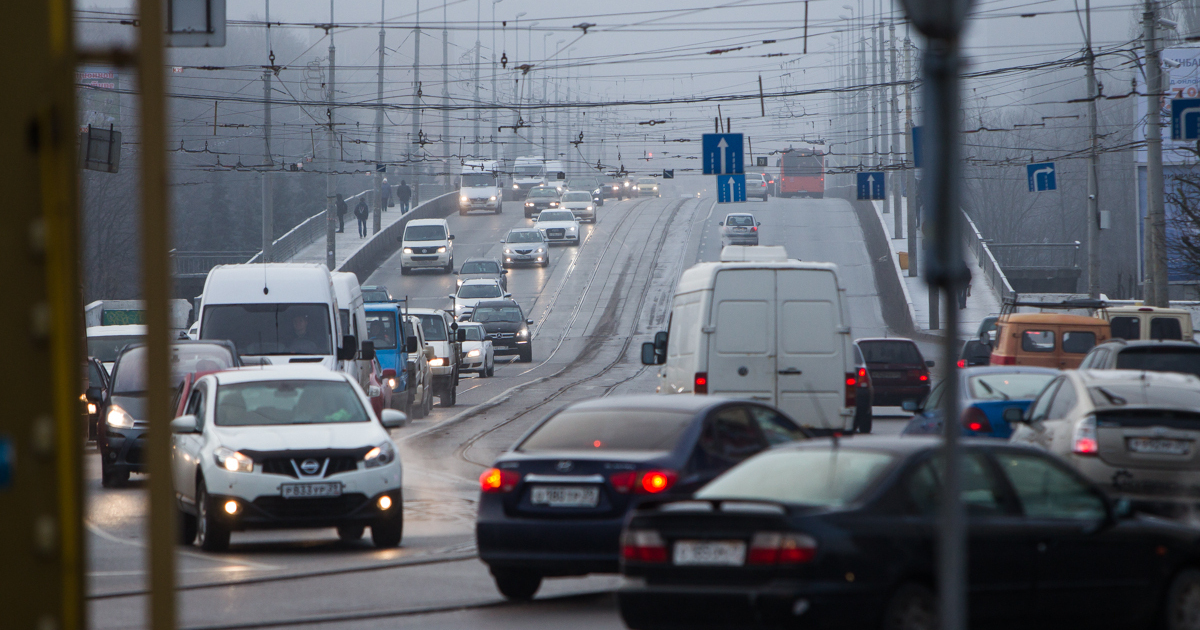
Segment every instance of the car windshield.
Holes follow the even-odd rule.
[[[673,411],[655,411],[622,409],[602,410],[575,410],[567,409],[550,418],[516,448],[521,452],[560,451],[669,451],[674,449],[684,431],[693,420],[693,414]]]
[[[541,175],[543,171],[543,167],[539,165],[525,165],[521,166],[517,166],[514,170],[516,175],[520,177],[536,177]]]
[[[532,188],[529,193],[529,197],[557,197],[558,195],[557,189],[553,188]]]
[[[728,226],[747,227],[755,225],[754,217],[749,215],[732,215],[726,218],[726,225]]]
[[[642,178],[638,180],[638,185],[652,185],[656,184],[656,180],[649,178]]]
[[[104,374],[102,374],[103,367],[95,362],[89,360],[87,364],[88,368],[88,387],[103,387],[105,384]]]
[[[130,344],[139,343],[144,339],[141,335],[115,335],[111,336],[102,336],[88,337],[87,342],[88,355],[107,363],[115,361],[121,349]]]
[[[495,284],[464,284],[458,291],[457,297],[463,299],[495,298],[502,297],[503,293],[499,286]]]
[[[524,230],[520,231],[510,231],[506,239],[506,242],[511,243],[535,243],[542,242],[543,238],[539,232],[532,230]]]
[[[1167,372],[1177,372],[1200,376],[1200,348],[1193,349],[1174,346],[1146,347],[1128,348],[1118,353],[1116,365],[1117,369],[1125,369]]]
[[[224,339],[232,341],[241,355],[285,355],[294,354],[317,355],[332,355],[332,347],[328,306],[321,304],[240,304],[236,305],[213,305],[205,307],[200,335],[202,339]]]
[[[389,294],[386,290],[364,290],[362,293],[364,301],[369,303],[390,302],[391,298]]]
[[[465,331],[466,340],[471,341],[484,341],[484,330],[482,326],[476,326],[472,325],[462,326],[460,324],[460,328]]]
[[[494,187],[496,184],[495,176],[490,173],[466,173],[462,175],[461,184],[462,187]]]
[[[443,317],[435,314],[420,314],[416,316],[419,317],[425,334],[426,341],[447,341],[447,329]]]
[[[169,354],[170,370],[170,386],[174,389],[189,373],[217,371],[232,367],[235,362],[233,356],[226,347],[215,344],[186,344],[172,346]],[[121,355],[114,371],[113,393],[119,395],[142,394],[147,389],[146,376],[147,351],[144,345],[130,349]]]
[[[500,274],[500,268],[497,263],[489,261],[482,261],[480,262],[468,262],[463,264],[459,274]]]
[[[522,314],[519,308],[507,306],[505,307],[476,307],[471,317],[472,321],[481,323],[496,322],[505,322],[518,323],[522,321]]]
[[[411,225],[405,228],[403,239],[405,241],[435,241],[446,240],[446,231],[443,225]]]
[[[557,222],[574,221],[574,215],[568,211],[545,211],[539,214],[537,222]]]
[[[1039,394],[1048,382],[1055,378],[1056,374],[1026,373],[987,373],[968,377],[969,390],[973,399],[980,400],[990,400],[1033,399]]]
[[[563,202],[590,202],[593,200],[589,192],[567,192],[563,197]]]
[[[370,418],[350,384],[343,381],[280,380],[230,384],[223,384],[218,387],[214,421],[219,426],[292,425],[368,422]]]
[[[867,363],[918,364],[925,365],[922,356],[914,343],[906,341],[860,341],[859,345],[862,350]]]
[[[395,349],[397,345],[396,324],[396,313],[384,311],[366,311],[367,339],[373,343],[376,349]]]
[[[698,491],[695,496],[700,499],[716,499],[761,500],[793,504],[837,507],[853,501],[880,478],[895,460],[895,456],[887,453],[842,447],[830,449],[789,449],[766,452],[754,457],[731,469]]]

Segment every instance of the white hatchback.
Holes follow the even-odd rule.
[[[205,551],[222,551],[228,547],[233,530],[336,527],[341,540],[359,540],[368,525],[376,547],[396,547],[402,538],[402,466],[388,430],[407,423],[404,413],[386,408],[377,419],[366,395],[348,375],[311,365],[217,372],[200,378],[191,391],[183,415],[173,420],[172,474],[182,522],[181,543],[190,545],[195,539]]]
[[[596,207],[591,193],[586,191],[571,191],[564,194],[560,203],[560,207],[564,210],[570,210],[579,221],[586,221],[594,223],[596,219]]]
[[[490,377],[494,375],[494,348],[491,340],[487,338],[486,330],[482,324],[471,322],[462,322],[458,333],[463,337],[462,345],[463,355],[460,371],[465,372],[469,371],[478,372],[480,377]]]
[[[577,245],[580,243],[580,230],[579,221],[570,210],[545,210],[540,213],[535,223],[534,227],[538,229],[548,243],[567,242]]]

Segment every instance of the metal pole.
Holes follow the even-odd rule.
[[[420,61],[421,37],[419,0],[416,0],[416,6],[414,36],[413,89],[412,111],[411,118],[412,123],[409,146],[409,171],[412,179],[410,209],[416,206],[419,198],[420,172],[420,165],[423,161],[424,146],[419,143],[421,139],[420,118],[421,114],[420,105],[420,99],[423,93],[421,88],[420,75]]]
[[[149,517],[147,522],[149,544],[147,581],[149,585],[148,614],[149,626],[155,630],[173,630],[177,623],[175,550],[178,536],[175,499],[171,470],[170,398],[172,389],[169,360],[168,300],[171,283],[168,251],[170,236],[167,184],[166,118],[163,37],[164,28],[162,4],[149,0],[141,0],[138,5],[140,23],[138,51],[138,77],[141,94],[141,147],[142,267],[147,349],[146,374],[148,432],[146,453],[148,471]]]
[[[1086,62],[1089,104],[1089,120],[1090,142],[1087,187],[1087,195],[1088,291],[1090,298],[1100,298],[1099,242],[1098,184],[1097,173],[1098,146],[1097,127],[1097,85],[1092,44],[1090,9],[1090,0],[1085,1],[1086,22]]]
[[[1146,0],[1143,21],[1146,52],[1147,102],[1146,142],[1147,146],[1147,195],[1146,258],[1147,291],[1144,299],[1148,305],[1165,307],[1168,303],[1168,290],[1165,239],[1164,191],[1162,165],[1162,147],[1160,114],[1162,89],[1161,80],[1161,62],[1157,36],[1157,17],[1158,9],[1156,0]]]
[[[332,28],[329,33],[330,43],[328,51],[329,55],[329,74],[327,98],[327,112],[328,128],[326,140],[327,157],[326,162],[327,173],[326,178],[327,217],[326,226],[326,264],[330,271],[336,269],[336,236],[337,220],[335,166],[337,161],[335,155],[334,105],[335,99],[335,49]],[[330,24],[334,24],[334,0],[330,1]]]
[[[492,23],[491,27],[492,33],[491,68],[491,97],[490,101],[493,106],[491,110],[491,124],[489,128],[489,135],[492,139],[491,148],[491,156],[492,160],[496,160],[498,155],[498,146],[495,136],[499,120],[499,112],[497,107],[500,101],[497,91],[497,75],[499,71],[497,63],[497,55],[495,55],[496,45],[496,31],[495,27],[496,19],[496,6],[501,0],[492,0]]]
[[[868,90],[869,106],[869,132],[871,137],[872,167],[877,167],[881,164],[882,144],[882,126],[881,121],[882,109],[878,84],[882,82],[879,64],[880,51],[879,30],[876,25],[871,25],[871,56],[869,64],[870,79],[869,80],[872,85]],[[884,214],[889,211],[888,205],[885,201],[882,205]]]
[[[372,234],[378,234],[382,228],[381,221],[381,215],[384,210],[382,188],[385,173],[378,170],[383,162],[383,93],[384,71],[385,35],[384,23],[385,7],[385,0],[381,0],[381,14],[378,49],[377,90],[377,105],[375,115],[376,136],[375,147],[375,167],[374,182],[375,200],[372,224]]]
[[[542,101],[543,105],[548,104],[548,77],[547,66],[548,64],[546,47],[548,39],[553,33],[548,31],[543,36],[542,89]],[[548,145],[548,113],[544,107],[542,113],[542,143],[543,153],[547,153],[549,158],[556,159],[555,150],[547,151]]]
[[[908,277],[915,277],[919,275],[919,261],[921,255],[917,241],[917,220],[920,211],[917,200],[917,190],[915,156],[912,140],[914,124],[912,97],[912,86],[913,76],[911,64],[911,42],[906,33],[904,44],[904,72],[907,83],[905,87],[906,137],[905,141],[906,149],[905,170],[908,212],[907,213],[907,246],[909,257]]]
[[[264,105],[263,120],[265,168],[262,174],[261,184],[262,188],[262,252],[261,259],[263,263],[272,262],[273,228],[273,196],[272,183],[273,159],[271,149],[271,128],[272,124],[271,113],[271,87],[273,72],[273,68],[264,70],[263,77]],[[269,0],[265,0],[266,41],[269,61],[274,67],[274,57],[271,43],[269,9]]]
[[[451,175],[450,160],[453,153],[449,129],[450,119],[449,106],[448,47],[448,0],[443,0],[443,4],[442,91],[442,135],[441,142],[443,158],[443,174],[442,179],[446,191],[450,189],[452,179]]]
[[[474,140],[473,144],[472,157],[477,159],[481,157],[479,149],[480,133],[480,71],[481,49],[481,7],[480,0],[477,0],[477,11],[474,74],[474,91],[473,134]]]
[[[893,22],[888,28],[890,37],[889,49],[890,53],[890,80],[891,84],[890,99],[888,103],[889,134],[890,142],[888,152],[888,164],[893,168],[889,172],[888,178],[891,184],[892,196],[892,201],[894,208],[894,238],[901,238],[904,233],[904,213],[902,209],[899,181],[901,171],[896,168],[900,165],[897,157],[901,133],[899,123],[897,81],[898,73],[895,26]]]

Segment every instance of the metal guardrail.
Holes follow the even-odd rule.
[[[964,211],[963,215],[967,228],[964,232],[967,246],[972,250],[980,267],[992,288],[998,295],[1002,304],[1006,300],[1015,299],[1016,293],[1009,282],[992,251],[992,247],[982,236],[974,222]]]
[[[409,220],[445,217],[458,209],[458,190],[452,190],[415,207],[399,219],[372,236],[357,249],[349,254],[336,270],[355,273],[362,284],[379,266],[399,249],[399,239]]]
[[[207,275],[208,271],[217,265],[242,263],[253,252],[233,251],[186,251],[170,250],[171,271],[172,275],[178,277],[197,277]]]
[[[1069,243],[993,243],[989,245],[1003,266],[1010,269],[1033,269],[1037,268],[1052,269],[1079,269],[1078,259],[1081,243],[1076,241]]]

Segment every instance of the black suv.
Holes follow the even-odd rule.
[[[477,303],[469,321],[480,323],[484,326],[488,339],[492,341],[495,354],[518,354],[520,362],[532,362],[531,333],[528,326],[533,324],[533,319],[527,319],[520,306],[512,299],[483,301]]]
[[[1192,341],[1169,341],[1127,340],[1115,338],[1108,342],[1095,346],[1084,358],[1078,369],[1123,369],[1191,374],[1200,376],[1200,345]]]

